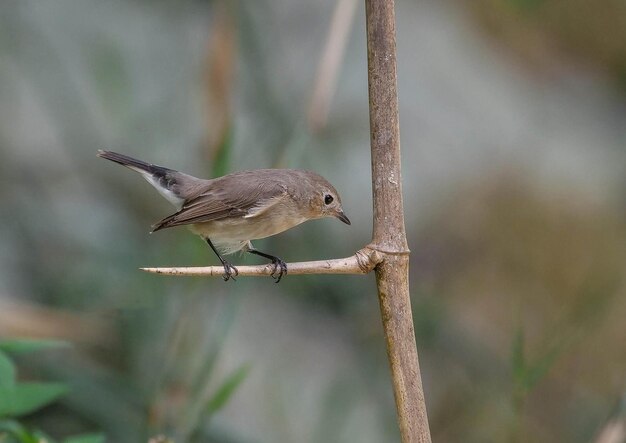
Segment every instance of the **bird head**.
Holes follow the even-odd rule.
[[[312,210],[319,216],[316,218],[330,217],[334,217],[349,225],[351,224],[350,220],[344,213],[340,197],[338,193],[332,185],[326,180],[319,176],[319,179],[314,187],[314,194],[311,200]]]

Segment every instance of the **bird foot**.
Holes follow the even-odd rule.
[[[227,282],[230,278],[234,281],[236,281],[235,277],[238,276],[238,272],[237,268],[232,265],[228,262],[224,260],[222,263],[224,268],[223,280]]]
[[[278,258],[274,258],[272,261],[273,267],[272,274],[271,272],[270,276],[275,279],[275,283],[279,283],[283,276],[287,274],[287,264],[282,260]]]

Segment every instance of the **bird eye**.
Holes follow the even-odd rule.
[[[324,198],[324,201],[327,206],[333,202],[333,198],[330,194],[326,194]]]

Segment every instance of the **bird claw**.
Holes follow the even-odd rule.
[[[224,271],[224,273],[222,277],[224,281],[229,281],[227,280],[232,279],[234,281],[236,281],[235,277],[238,276],[238,272],[237,268],[232,265],[228,262],[227,261],[223,261]]]
[[[273,270],[270,274],[271,277],[275,279],[275,283],[279,283],[283,276],[287,274],[287,265],[283,260],[276,258],[276,259],[272,261],[273,266]]]

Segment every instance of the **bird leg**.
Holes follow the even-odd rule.
[[[229,279],[236,280],[235,278],[238,274],[237,268],[232,265],[227,261],[221,257],[221,256],[214,246],[209,238],[204,238],[208,244],[217,256],[224,268],[224,273],[223,277],[224,281],[228,281]]]
[[[275,283],[279,282],[283,276],[287,274],[287,264],[281,259],[275,256],[261,252],[253,248],[249,248],[247,252],[249,252],[253,254],[258,255],[271,260],[274,267],[273,271],[270,275],[275,279]]]

